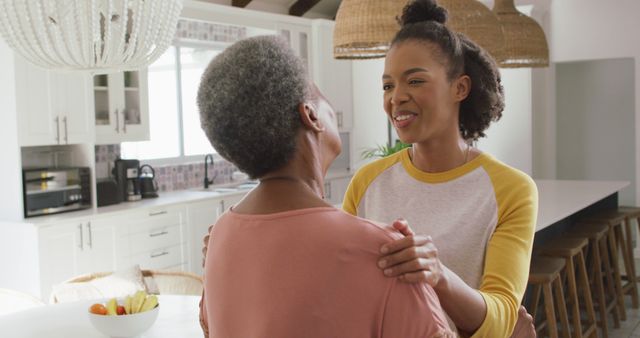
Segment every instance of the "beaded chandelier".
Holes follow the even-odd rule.
[[[32,63],[44,68],[63,71],[88,71],[94,73],[105,73],[143,68],[157,59],[171,44],[182,7],[182,0],[0,0],[0,34],[12,49]]]

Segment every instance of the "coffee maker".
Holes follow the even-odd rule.
[[[113,170],[114,175],[118,184],[119,188],[123,195],[123,201],[136,201],[142,198],[139,179],[139,160],[133,160],[117,159],[115,162],[115,166]]]

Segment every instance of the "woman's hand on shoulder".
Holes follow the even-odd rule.
[[[382,269],[385,276],[392,277],[399,277],[400,280],[411,283],[428,283],[434,288],[440,283],[444,275],[444,267],[438,257],[438,251],[430,236],[426,236],[415,234],[405,219],[399,219],[393,222],[392,226],[406,237],[386,244],[381,247],[381,251],[382,255],[378,262],[378,267]]]

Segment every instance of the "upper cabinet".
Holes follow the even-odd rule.
[[[353,105],[352,62],[348,60],[336,60],[333,56],[333,33],[335,24],[333,21],[318,19],[320,20],[313,20],[312,27],[313,34],[312,37],[312,76],[314,81],[318,87],[333,106],[337,116],[338,127],[342,131],[350,131],[353,123]]]
[[[105,75],[94,75],[93,80],[93,104],[95,116],[95,122],[96,144],[110,144],[131,141],[143,141],[149,139],[148,82],[146,69],[138,71],[128,71]]]
[[[92,141],[93,120],[90,115],[91,107],[89,100],[90,77],[82,73],[60,73],[47,71],[30,64],[17,55],[15,59],[16,91],[16,98],[18,114],[19,136],[20,146],[32,146],[57,145],[87,143]]]
[[[277,22],[276,27],[279,35],[289,42],[290,47],[292,48],[296,55],[302,59],[307,70],[310,70],[312,66],[311,47],[311,27],[307,25],[291,23]]]

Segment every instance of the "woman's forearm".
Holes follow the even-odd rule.
[[[487,308],[485,301],[479,292],[469,286],[458,276],[446,267],[443,267],[443,277],[434,288],[439,298],[441,305],[447,314],[455,324],[458,329],[469,334],[473,334],[482,324],[486,316]]]

